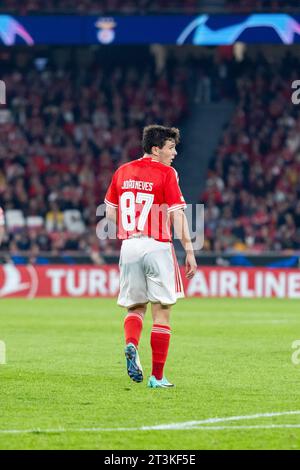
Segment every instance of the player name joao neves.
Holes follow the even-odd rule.
[[[122,189],[137,189],[141,190],[152,191],[153,185],[153,183],[152,182],[148,182],[136,180],[128,179],[130,180],[124,180],[123,184],[121,188]]]

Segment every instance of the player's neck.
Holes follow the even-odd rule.
[[[152,154],[149,154],[145,153],[143,157],[144,158],[151,158],[151,159],[159,162],[160,161],[159,157]]]

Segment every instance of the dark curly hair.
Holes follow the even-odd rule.
[[[150,125],[145,127],[143,131],[143,135],[142,144],[144,152],[151,155],[151,150],[154,145],[160,148],[163,148],[167,140],[174,140],[175,144],[178,144],[180,139],[180,133],[179,129],[172,127],[172,128],[159,125]]]

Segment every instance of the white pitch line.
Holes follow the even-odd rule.
[[[56,429],[49,429],[19,430],[0,430],[0,434],[49,434],[72,433],[88,433],[111,432],[134,431],[140,431],[151,430],[150,427],[146,429],[142,427],[140,428],[94,428],[62,429],[64,428]],[[276,424],[271,425],[253,425],[245,426],[247,425],[233,426],[229,425],[225,426],[188,426],[172,428],[167,428],[153,429],[156,430],[170,430],[168,431],[176,430],[180,430],[184,431],[191,430],[219,431],[226,430],[241,430],[264,429],[300,429],[300,424]]]
[[[275,320],[261,319],[255,320],[242,320],[235,323],[246,324],[277,324],[290,323],[290,320]]]
[[[248,420],[262,418],[268,418],[291,415],[300,415],[300,410],[293,411],[279,412],[259,413],[261,414],[234,416],[219,418],[212,418],[195,421],[190,421],[179,423],[164,424],[149,426],[134,427],[106,428],[95,427],[93,428],[81,428],[67,429],[63,428],[49,429],[42,429],[38,428],[34,429],[12,430],[0,430],[0,434],[43,434],[66,433],[75,433],[110,432],[151,431],[180,430],[191,430],[195,429],[200,430],[251,429],[265,429],[288,428],[300,428],[300,424],[281,424],[259,425],[249,426],[245,425],[237,426],[205,426],[210,424],[244,420]]]
[[[219,418],[210,418],[203,420],[183,422],[183,423],[170,424],[158,425],[156,426],[142,427],[142,430],[148,430],[173,429],[191,427],[191,428],[195,426],[209,424],[219,423],[233,421],[246,420],[262,418],[270,418],[279,416],[292,415],[300,415],[300,410],[295,410],[297,411],[277,412],[263,413],[251,415],[247,415],[235,416]]]
[[[246,426],[248,425],[232,426],[231,425],[225,426],[201,426],[197,427],[185,428],[186,431],[186,429],[195,430],[215,430],[213,431],[222,430],[241,430],[262,429],[280,429],[284,428],[287,429],[296,428],[300,429],[300,424],[273,424],[269,425],[252,425]]]

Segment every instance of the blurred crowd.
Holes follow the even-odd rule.
[[[7,100],[9,107],[0,107],[0,204],[8,215],[14,214],[2,250],[15,254],[29,250],[33,253],[48,252],[58,255],[66,251],[79,251],[93,256],[100,262],[99,253],[109,254],[118,247],[118,242],[108,241],[99,242],[96,233],[96,225],[99,221],[96,212],[97,206],[103,202],[105,193],[114,171],[120,164],[142,156],[141,140],[143,127],[153,122],[165,125],[176,125],[187,112],[187,68],[173,60],[158,76],[150,59],[139,65],[106,66],[98,57],[86,69],[73,68],[60,69],[49,65],[40,70],[31,64],[21,72],[16,68],[11,72],[4,73],[1,77],[7,84]],[[72,224],[66,225],[66,211],[82,219],[73,230],[67,230]],[[22,217],[33,225],[21,227]],[[18,211],[17,216],[9,210]]]
[[[0,107],[0,205],[7,211],[18,211],[26,221],[23,227],[12,219],[1,251],[15,255],[30,252],[33,257],[45,252],[59,257],[68,252],[85,254],[100,264],[104,256],[113,255],[120,246],[119,241],[99,240],[96,230],[99,219],[96,214],[97,206],[101,204],[113,173],[118,166],[142,155],[141,142],[142,127],[151,123],[180,126],[189,111],[188,97],[192,84],[193,70],[197,70],[198,62],[170,59],[160,73],[155,72],[155,65],[150,54],[140,58],[140,66],[131,65],[127,58],[117,65],[97,57],[86,67],[77,67],[73,59],[64,69],[50,62],[42,65],[37,61],[28,63],[21,69],[16,66],[3,67],[2,79],[6,82],[9,107]],[[231,99],[235,102],[234,111],[209,166],[205,190],[199,195],[199,201],[205,204],[205,251],[228,252],[254,252],[300,250],[300,107],[292,103],[292,82],[299,79],[300,59],[289,53],[279,62],[268,61],[263,55],[238,61],[224,54],[219,65],[223,71],[219,80],[212,60],[205,60],[205,71],[211,77],[214,100]]]
[[[79,0],[75,2],[71,0],[25,0],[21,2],[17,0],[2,0],[0,10],[12,13],[16,13],[22,15],[40,13],[54,13],[58,14],[62,13],[77,14],[135,14],[170,13],[177,12],[189,14],[195,13],[199,4],[199,0],[112,0]]]
[[[259,56],[255,61],[248,59],[235,68],[235,97],[237,105],[230,121],[224,132],[216,153],[210,165],[205,191],[200,195],[200,201],[205,203],[205,249],[226,252],[247,250],[253,252],[300,250],[300,107],[292,103],[292,81],[299,79],[300,62],[297,57],[287,54],[279,64],[269,63],[263,56]]]
[[[299,12],[300,8],[300,4],[299,0],[238,0],[226,0],[226,7],[227,11],[236,12],[246,13],[257,12],[286,12],[290,11],[294,12]]]
[[[154,14],[197,14],[197,12],[237,12],[241,13],[258,12],[262,11],[267,12],[272,12],[299,11],[300,7],[299,0],[215,0],[203,2],[203,0],[94,0],[80,0],[76,2],[69,0],[25,0],[21,2],[17,0],[2,0],[0,6],[0,12],[10,13],[22,15],[33,14],[93,14],[97,15],[102,14],[137,15]]]

